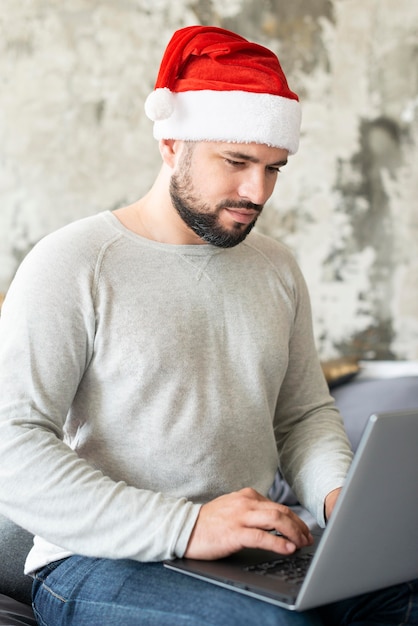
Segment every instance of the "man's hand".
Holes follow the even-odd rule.
[[[246,488],[239,491],[219,497],[212,501],[202,506],[185,553],[186,557],[191,558],[209,560],[225,557],[245,547],[266,549],[282,554],[290,554],[298,548],[311,544],[313,539],[309,529],[304,522],[287,507],[267,499],[251,488]],[[277,536],[270,531],[280,532],[284,536]]]
[[[329,493],[326,497],[324,506],[325,520],[328,521],[331,515],[341,491],[341,488],[337,488]]]

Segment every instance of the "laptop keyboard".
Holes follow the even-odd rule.
[[[313,553],[306,553],[302,555],[296,555],[290,558],[279,558],[275,560],[257,564],[246,567],[245,570],[259,575],[279,578],[288,582],[297,583],[302,582],[305,576],[313,557]]]

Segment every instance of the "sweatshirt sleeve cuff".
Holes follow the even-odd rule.
[[[174,546],[173,551],[173,558],[182,558],[186,551],[189,541],[191,534],[193,530],[202,505],[198,504],[193,504],[190,508],[188,514],[178,535],[177,540]]]

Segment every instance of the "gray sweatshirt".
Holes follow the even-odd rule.
[[[300,500],[323,525],[323,503],[327,492],[342,485],[352,456],[341,419],[328,392],[315,351],[307,289],[293,257],[281,243],[253,232],[244,242],[229,250],[206,245],[169,245],[147,240],[124,228],[113,214],[107,212],[73,223],[41,240],[24,260],[10,288],[0,318],[0,511],[37,536],[25,568],[28,572],[72,553],[149,561],[183,556],[201,504],[217,496],[250,486],[266,496],[279,466]]]

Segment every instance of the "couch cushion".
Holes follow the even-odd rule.
[[[401,410],[414,409],[418,407],[418,376],[406,376],[405,377],[380,379],[364,379],[358,378],[347,384],[334,388],[331,392],[343,417],[347,433],[354,451],[357,449],[362,433],[370,415],[379,412],[388,412]]]
[[[32,579],[23,573],[25,560],[28,553],[32,546],[33,538],[31,534],[16,525],[4,516],[0,515],[0,594],[4,594],[27,604],[31,604],[31,593]]]
[[[36,626],[36,620],[30,607],[7,596],[0,594],[0,626]]]

